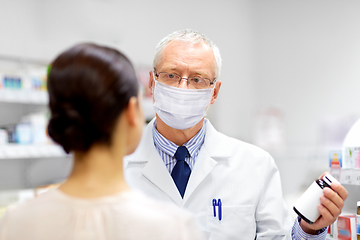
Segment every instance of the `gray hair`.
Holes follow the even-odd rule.
[[[166,45],[170,43],[172,41],[176,41],[196,43],[202,42],[206,44],[212,49],[215,59],[216,63],[215,72],[215,78],[218,78],[220,76],[222,61],[219,49],[211,40],[204,35],[196,31],[189,29],[185,29],[183,30],[179,30],[172,33],[167,36],[160,41],[156,47],[155,56],[154,55],[153,66],[154,68],[158,65],[161,59],[162,52]]]

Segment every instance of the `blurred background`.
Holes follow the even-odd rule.
[[[283,186],[284,197],[291,210],[294,202],[305,189],[324,172],[329,170],[329,152],[341,150],[344,139],[350,128],[360,116],[360,30],[360,2],[356,0],[341,1],[335,0],[306,0],[296,1],[274,0],[209,0],[189,1],[141,0],[127,1],[105,0],[14,0],[10,1],[0,0],[0,75],[4,79],[0,93],[0,127],[8,137],[2,142],[18,142],[0,146],[0,191],[0,206],[15,198],[13,192],[23,189],[31,189],[61,181],[66,177],[71,166],[71,156],[66,155],[41,134],[33,136],[37,126],[45,126],[48,115],[46,104],[46,66],[61,52],[76,43],[89,41],[114,47],[126,53],[137,68],[141,82],[146,85],[156,45],[161,38],[176,30],[190,28],[202,32],[219,46],[223,60],[223,66],[221,75],[222,85],[217,102],[209,109],[208,117],[218,130],[230,136],[259,146],[270,152],[279,167]],[[351,194],[350,204],[346,207],[349,211],[356,208],[353,202],[359,199],[360,186],[349,184],[347,188]],[[151,104],[145,98],[144,107],[149,121],[154,115]],[[32,194],[22,190],[24,198]],[[17,139],[13,139],[9,132],[14,133]],[[20,76],[22,80],[21,86],[17,84]]]

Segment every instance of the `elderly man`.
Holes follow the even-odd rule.
[[[168,35],[158,44],[153,64],[154,69],[150,73],[149,87],[152,93],[156,117],[148,125],[142,137],[141,143],[135,153],[126,158],[125,168],[126,178],[130,185],[159,200],[168,201],[193,212],[198,219],[208,239],[291,239],[325,239],[327,226],[335,221],[341,210],[348,193],[343,186],[333,183],[331,189],[325,189],[318,208],[322,216],[312,225],[298,218],[291,228],[291,219],[283,201],[279,173],[272,157],[260,148],[226,136],[216,131],[209,121],[205,117],[207,108],[216,101],[222,83],[218,79],[221,68],[221,59],[219,49],[204,35],[192,30],[181,30]]]

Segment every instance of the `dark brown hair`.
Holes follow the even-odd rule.
[[[116,121],[121,113],[126,107],[130,98],[138,95],[138,83],[135,71],[131,63],[125,55],[114,49],[89,43],[85,43],[76,45],[60,54],[52,63],[48,76],[49,107],[50,105],[51,115],[48,127],[48,132],[52,139],[61,145],[68,154],[71,150],[82,151],[87,151],[93,143],[98,143],[111,144],[111,137]]]

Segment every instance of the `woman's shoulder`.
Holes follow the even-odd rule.
[[[177,206],[176,205],[166,201],[158,200],[146,195],[143,193],[137,190],[130,190],[125,196],[126,201],[129,206],[134,205],[131,207],[138,209],[142,208],[141,209],[145,212],[149,214],[155,215],[155,214],[159,215],[163,214],[164,216],[173,217],[191,218],[192,217],[192,213],[190,211],[182,209]]]
[[[173,204],[156,200],[147,196],[143,193],[135,190],[131,190],[110,196],[94,199],[85,199],[75,198],[62,193],[61,191],[54,189],[41,195],[35,199],[19,204],[10,207],[0,222],[0,230],[5,227],[10,231],[21,226],[23,229],[22,233],[15,233],[18,234],[39,232],[45,229],[60,232],[59,228],[70,233],[73,225],[81,228],[86,227],[83,223],[97,225],[101,225],[99,229],[107,229],[111,232],[115,229],[121,228],[122,232],[113,231],[120,236],[126,236],[128,234],[134,237],[130,239],[142,239],[147,235],[151,235],[150,239],[169,239],[173,236],[179,236],[179,239],[202,239],[202,234],[199,226],[191,213],[178,207]],[[97,222],[88,223],[93,219],[103,219],[103,222]]]
[[[5,213],[11,214],[14,217],[19,214],[24,215],[28,214],[32,215],[33,214],[41,208],[42,209],[47,207],[50,205],[47,203],[55,203],[51,200],[55,197],[55,189],[53,189],[32,198],[22,202],[17,202],[13,204],[8,207]]]
[[[130,221],[134,220],[140,228],[146,229],[149,228],[153,231],[158,231],[159,236],[179,236],[179,239],[193,239],[195,240],[202,239],[202,232],[200,226],[196,220],[194,215],[190,211],[183,209],[172,203],[154,199],[141,192],[136,191],[132,191],[129,195],[127,200],[133,199],[131,202],[127,201],[129,213],[127,215]]]

